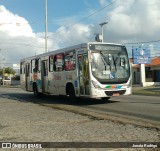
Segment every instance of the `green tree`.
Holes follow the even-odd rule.
[[[8,67],[3,69],[1,67],[0,71],[0,75],[2,75],[4,73],[16,75],[14,74],[16,73],[12,68]]]

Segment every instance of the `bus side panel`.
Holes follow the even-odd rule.
[[[48,89],[48,93],[56,95],[54,94],[56,94],[55,83],[54,79],[53,78],[54,76],[53,72],[49,72],[48,75],[48,86],[49,84]]]
[[[65,82],[64,78],[65,76],[65,72],[54,72],[53,75],[53,82],[52,80],[53,84],[53,87],[54,85],[56,95],[65,95],[66,94],[65,89]]]
[[[20,84],[22,89],[25,90],[26,90],[25,75],[26,74],[21,74],[20,77]]]

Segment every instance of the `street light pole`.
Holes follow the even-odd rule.
[[[101,27],[102,40],[102,43],[104,41],[103,38],[104,40],[103,33],[103,26],[109,23],[107,22],[103,22],[99,24]]]
[[[48,38],[48,0],[45,0],[45,52],[48,52],[48,40],[47,42]]]

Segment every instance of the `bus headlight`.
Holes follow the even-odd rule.
[[[92,80],[92,84],[93,84],[95,88],[100,89],[102,88],[98,85],[98,83],[94,81],[93,82]]]

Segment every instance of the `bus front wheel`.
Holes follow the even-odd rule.
[[[109,102],[110,97],[103,97],[102,96],[101,101],[105,102]]]

